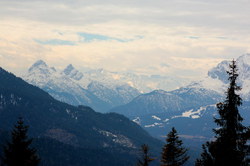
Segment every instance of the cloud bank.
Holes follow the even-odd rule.
[[[114,71],[132,71],[138,73],[167,75],[193,79],[198,79],[206,74],[207,70],[223,59],[231,59],[250,51],[249,47],[250,43],[250,33],[248,17],[250,14],[250,3],[246,0],[233,1],[233,0],[208,1],[202,0],[156,0],[152,1],[146,0],[108,0],[102,1],[98,0],[86,1],[77,0],[73,1],[67,0],[55,0],[51,1],[47,0],[0,0],[0,65],[5,68],[17,74],[21,73],[29,67],[34,61],[41,59],[58,68],[64,68],[67,64],[72,63],[78,68],[84,67],[97,68],[103,68]]]

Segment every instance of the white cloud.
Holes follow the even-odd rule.
[[[61,68],[71,63],[77,66],[100,67],[112,70],[129,70],[143,73],[187,76],[188,77],[199,78],[210,68],[222,59],[229,59],[249,51],[250,35],[250,22],[246,21],[250,13],[249,9],[250,5],[246,0],[233,1],[233,0],[210,1],[200,0],[157,0],[153,1],[143,0],[109,0],[103,1],[97,0],[87,1],[53,0],[55,1],[43,0],[25,0],[21,1],[17,0],[0,0],[0,65],[11,71],[19,73],[25,69],[37,59],[43,59],[52,65]],[[83,37],[78,33],[87,33],[105,36],[109,39],[122,39],[128,42],[122,42],[118,40],[91,40],[91,42],[83,42]],[[73,44],[60,44],[61,42],[75,43]],[[162,66],[162,63],[166,64],[170,67]],[[57,41],[59,44],[50,44]]]

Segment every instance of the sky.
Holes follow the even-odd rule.
[[[186,78],[195,80],[205,76],[208,70],[224,59],[229,60],[250,52],[250,4],[249,0],[151,0],[32,0],[0,0],[0,66],[7,70],[21,76],[35,61],[41,59],[60,70],[71,64],[80,70],[84,68],[102,68],[112,71],[125,72],[129,71],[140,74],[151,74]]]

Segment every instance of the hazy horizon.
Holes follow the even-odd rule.
[[[248,20],[250,3],[245,0],[236,1],[228,0],[215,1],[193,0],[181,0],[171,1],[167,0],[145,1],[140,0],[132,1],[120,1],[110,0],[104,1],[94,0],[90,2],[82,1],[57,0],[51,1],[31,0],[17,1],[0,0],[0,16],[1,20],[0,25],[0,66],[18,75],[20,75],[27,70],[35,61],[42,59],[51,66],[61,69],[65,68],[69,64],[73,64],[77,69],[81,70],[85,67],[92,68],[102,68],[112,71],[124,72],[128,71],[140,74],[172,76],[173,77],[178,76],[195,80],[204,77],[208,70],[224,59],[232,59],[249,52],[250,33]]]

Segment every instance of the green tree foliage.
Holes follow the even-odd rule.
[[[29,126],[25,126],[23,121],[22,118],[19,118],[19,119],[13,130],[11,134],[12,138],[11,137],[11,142],[8,142],[6,146],[4,148],[3,161],[4,165],[9,166],[36,166],[39,164],[40,160],[36,154],[36,150],[32,148],[30,148],[31,142],[32,144],[32,139],[29,139],[27,135],[28,127]]]
[[[149,163],[153,161],[154,159],[150,157],[149,153],[149,149],[148,145],[144,144],[141,146],[141,150],[142,154],[141,159],[138,160],[137,165],[138,166],[149,166]]]
[[[186,153],[187,153],[187,149],[181,146],[183,145],[182,140],[179,139],[176,129],[173,126],[172,131],[169,132],[166,139],[167,144],[164,145],[162,153],[161,166],[180,166],[184,164],[189,158]]]
[[[215,137],[215,141],[209,142],[205,145],[203,145],[203,152],[201,155],[201,159],[197,160],[197,164],[206,166],[208,162],[210,166],[221,166],[228,165],[239,166],[243,166],[248,165],[247,157],[249,154],[249,146],[246,144],[250,137],[250,127],[245,127],[242,123],[243,119],[238,111],[238,107],[242,104],[242,100],[237,91],[241,90],[240,86],[237,85],[236,81],[238,76],[236,62],[233,60],[229,67],[230,67],[229,71],[227,72],[229,76],[229,88],[227,89],[225,102],[217,104],[218,114],[219,112],[219,118],[215,118],[215,123],[220,127],[213,130],[216,135]]]

